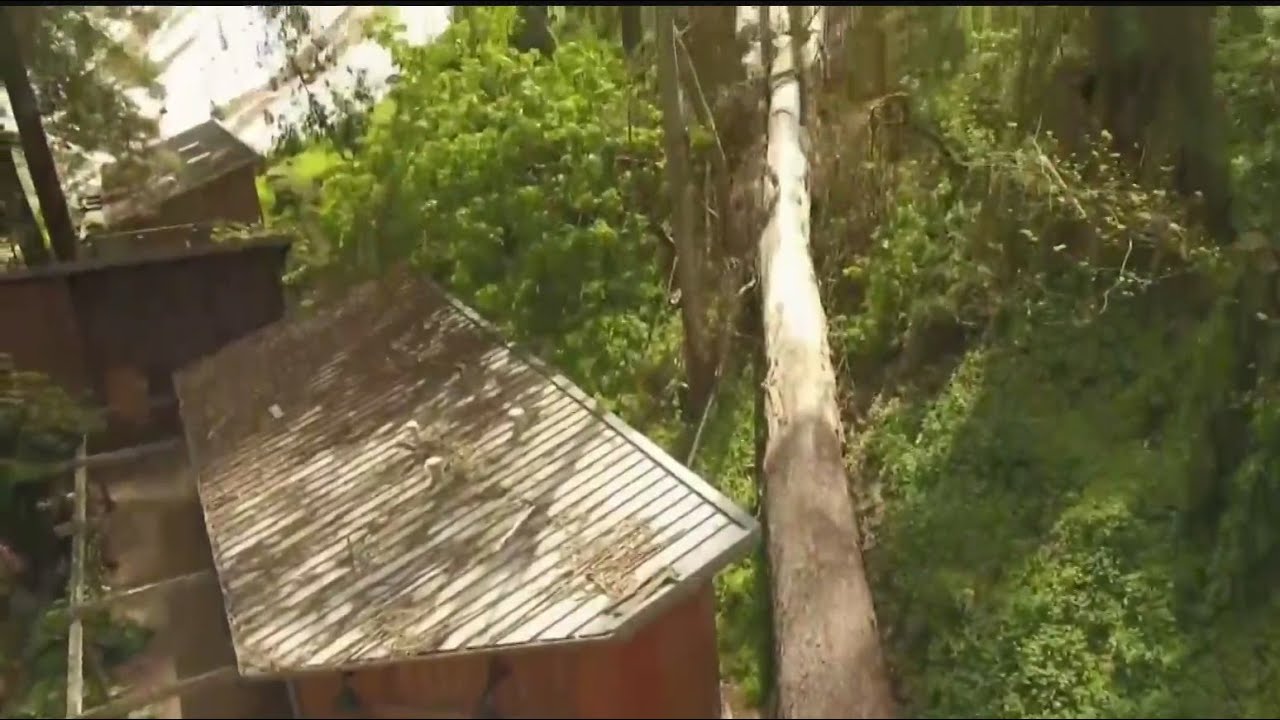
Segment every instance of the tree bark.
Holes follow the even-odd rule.
[[[643,6],[635,5],[622,5],[620,9],[621,41],[625,53],[629,58],[636,53],[643,39],[643,28],[641,10]]]
[[[687,127],[682,98],[675,41],[674,14],[670,6],[656,7],[658,75],[663,114],[664,146],[666,161],[666,174],[673,204],[672,231],[676,252],[676,266],[682,318],[688,391],[684,407],[686,419],[697,421],[708,402],[715,378],[714,344],[709,333],[709,311],[703,252],[696,233],[696,188],[692,182]]]
[[[531,6],[523,5],[518,7],[521,25],[514,43],[519,50],[524,51],[536,50],[548,57],[554,53],[555,41],[550,31],[549,6]]]
[[[18,45],[17,35],[12,18],[13,8],[0,7],[0,72],[13,110],[25,159],[29,168],[55,256],[62,261],[74,260],[77,248],[77,235],[69,213],[56,166],[49,148],[38,106]]]
[[[842,430],[837,406],[835,377],[828,350],[826,321],[809,248],[809,214],[808,171],[800,113],[800,81],[783,8],[773,6],[770,11],[774,40],[771,68],[772,91],[768,122],[767,166],[777,189],[772,211],[760,238],[759,267],[762,289],[762,311],[768,372],[764,386],[768,433],[764,474],[776,657],[777,714],[784,718],[885,718],[893,715],[895,706],[880,647],[873,601],[864,571],[858,526],[842,458]]]
[[[3,231],[10,235],[20,251],[24,265],[29,266],[37,266],[46,264],[50,258],[48,249],[45,245],[24,189],[10,148],[5,144],[0,146],[0,222],[3,222]]]
[[[1165,167],[1173,166],[1175,188],[1185,194],[1202,193],[1204,200],[1204,220],[1212,236],[1222,245],[1234,241],[1228,168],[1226,161],[1223,112],[1214,93],[1212,72],[1214,52],[1212,21],[1215,8],[1207,6],[1147,7],[1102,6],[1092,8],[1093,52],[1097,88],[1092,97],[1105,127],[1113,133],[1115,150],[1138,162],[1145,180],[1156,180]]]

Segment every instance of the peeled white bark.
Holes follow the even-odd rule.
[[[801,86],[784,7],[769,8],[773,36],[771,101],[768,122],[767,166],[776,185],[776,200],[760,239],[759,258],[768,377],[765,384],[768,431],[764,468],[776,658],[777,714],[784,718],[887,718],[894,713],[894,703],[881,652],[872,598],[864,572],[857,521],[842,459],[842,431],[837,405],[836,385],[827,339],[827,327],[810,251],[808,171],[801,113]]]

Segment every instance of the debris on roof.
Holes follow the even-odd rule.
[[[204,513],[241,671],[249,675],[349,667],[416,656],[608,638],[631,630],[646,616],[748,552],[759,534],[755,520],[558,374],[508,346],[492,328],[432,283],[402,271],[355,289],[344,299],[305,317],[286,318],[183,370],[176,382]]]

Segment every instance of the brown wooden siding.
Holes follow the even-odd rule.
[[[107,271],[71,275],[67,283],[79,319],[92,390],[105,400],[107,374],[128,368],[146,379],[148,397],[173,399],[172,374],[178,369],[283,316],[284,302],[280,279],[285,255],[283,247],[263,247],[182,258],[169,262],[119,266]],[[180,428],[176,404],[169,403],[158,409],[151,423],[113,423],[103,445],[143,442],[161,435],[178,433]]]
[[[10,354],[17,369],[42,372],[69,390],[85,389],[87,382],[82,345],[74,309],[61,279],[54,277],[27,277],[0,284],[0,353]]]
[[[285,303],[280,279],[288,246],[276,243],[232,249],[207,249],[196,254],[112,264],[58,266],[0,277],[0,351],[12,354],[18,368],[44,372],[69,389],[90,391],[101,406],[119,405],[108,418],[108,430],[94,445],[94,450],[145,441],[181,432],[176,405],[173,399],[172,372],[283,316]],[[143,394],[152,400],[166,399],[146,417],[139,408]]]
[[[131,258],[170,251],[199,249],[213,245],[213,223],[177,225],[136,230],[111,231],[94,234],[85,239],[83,254],[85,258],[103,261],[127,261]]]
[[[707,584],[624,641],[540,648],[502,655],[512,673],[499,692],[497,703],[500,716],[517,718],[553,717],[566,718],[719,718],[720,704],[713,589]],[[366,709],[359,717],[379,718],[447,716],[448,712],[471,714],[482,690],[488,669],[488,655],[465,656],[384,666],[354,671],[351,682]],[[340,718],[337,701],[342,681],[336,673],[313,674],[293,679],[300,718]]]
[[[164,200],[155,211],[141,216],[125,218],[118,222],[111,222],[111,230],[127,230],[197,223],[225,222],[251,224],[261,224],[262,213],[255,182],[256,166],[246,165],[183,193]]]

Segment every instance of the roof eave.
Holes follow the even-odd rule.
[[[686,576],[643,601],[610,630],[591,635],[560,639],[415,653],[343,663],[280,667],[263,667],[246,661],[238,645],[233,642],[237,668],[241,676],[250,679],[276,679],[361,670],[396,665],[401,663],[503,654],[514,654],[551,648],[583,647],[603,643],[624,642],[713,579],[720,571],[748,556],[759,542],[760,527],[756,523],[738,540],[715,555],[697,571]]]

